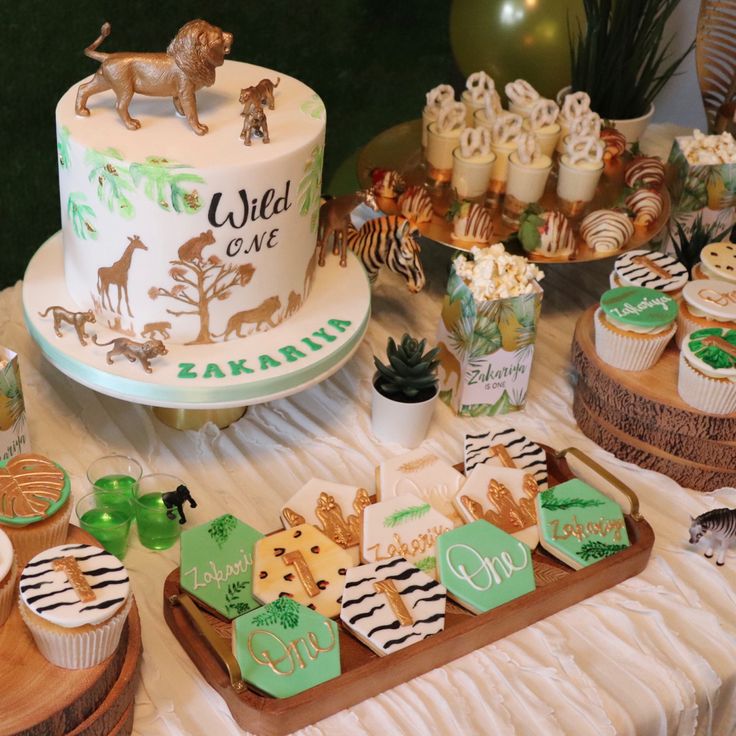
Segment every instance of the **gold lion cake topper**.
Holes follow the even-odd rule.
[[[141,123],[130,116],[128,108],[134,93],[158,97],[171,97],[177,113],[185,117],[196,134],[203,135],[208,131],[207,126],[199,122],[197,112],[196,91],[203,87],[210,86],[215,82],[215,69],[223,64],[225,55],[230,54],[234,36],[202,20],[193,20],[183,26],[169,45],[166,52],[154,53],[118,52],[110,54],[96,51],[111,31],[110,23],[103,23],[99,37],[83,51],[87,56],[102,63],[91,80],[79,86],[75,106],[76,115],[90,116],[87,102],[90,96],[111,89],[117,98],[116,110],[128,130],[140,129]]]

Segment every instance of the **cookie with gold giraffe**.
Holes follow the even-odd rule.
[[[459,513],[467,523],[482,519],[521,540],[533,550],[539,542],[535,499],[539,491],[539,487],[533,475],[521,469],[497,466],[483,463],[474,468],[454,502]]]

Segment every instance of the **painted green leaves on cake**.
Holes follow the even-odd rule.
[[[262,612],[253,618],[253,623],[257,626],[271,626],[277,624],[287,629],[292,628],[296,628],[299,624],[300,605],[295,601],[289,597],[283,596],[266,605],[262,608]]]
[[[323,119],[325,112],[325,105],[319,96],[315,92],[311,97],[300,105],[300,109],[308,116],[315,119]]]
[[[584,543],[581,547],[578,553],[581,558],[586,561],[597,560],[602,559],[606,557],[628,548],[628,545],[622,544],[614,544],[598,541],[591,540]]]
[[[392,528],[401,524],[407,521],[418,519],[427,514],[431,510],[431,505],[427,503],[426,504],[410,506],[396,510],[384,519],[383,524],[386,527]]]
[[[87,202],[86,195],[80,192],[73,192],[68,196],[67,207],[67,215],[72,225],[75,235],[81,239],[90,239],[95,240],[98,234],[92,222],[96,215],[94,210]]]
[[[550,510],[565,510],[573,508],[586,508],[604,505],[604,501],[596,498],[558,498],[552,489],[541,492],[540,503],[542,508]]]
[[[220,549],[223,546],[231,534],[237,527],[237,520],[231,514],[226,514],[212,521],[208,526],[208,534],[214,540]]]
[[[126,219],[131,219],[135,213],[135,209],[128,196],[135,188],[122,156],[116,149],[109,148],[102,151],[88,150],[85,157],[85,162],[89,167],[88,181],[97,185],[96,193],[99,201],[105,205],[109,211],[119,214]]]
[[[69,169],[71,166],[71,152],[69,144],[70,132],[67,126],[63,126],[57,130],[57,153],[59,166],[63,169]]]
[[[204,183],[203,178],[196,174],[181,170],[189,168],[185,165],[177,164],[160,157],[150,156],[142,163],[130,163],[129,171],[133,184],[137,188],[142,185],[145,196],[152,201],[156,202],[162,210],[191,214],[197,212],[202,206],[198,193],[196,189],[188,189],[184,185],[192,183]]]
[[[322,182],[322,173],[324,158],[324,145],[319,145],[314,147],[304,167],[304,174],[298,186],[298,197],[299,213],[303,216],[310,215],[310,228],[312,232],[316,232],[318,223]]]
[[[226,614],[230,619],[244,614],[251,610],[250,604],[240,599],[243,593],[250,594],[250,584],[246,581],[236,581],[229,584],[225,596],[225,602]]]
[[[699,359],[712,368],[717,369],[733,369],[736,365],[736,330],[717,328],[705,328],[692,333],[688,339],[688,349]]]

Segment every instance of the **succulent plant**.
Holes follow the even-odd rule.
[[[729,238],[731,227],[724,228],[717,221],[708,225],[703,225],[702,213],[698,213],[690,225],[685,227],[675,219],[674,221],[675,231],[671,233],[672,241],[676,256],[682,265],[686,267],[690,276],[692,275],[692,268],[699,262],[702,249],[710,243],[719,242]]]
[[[386,353],[387,365],[374,356],[374,362],[378,372],[375,387],[385,396],[399,401],[412,402],[422,401],[431,396],[437,385],[437,369],[440,361],[436,360],[440,348],[429,349],[425,354],[426,339],[418,340],[405,333],[398,346],[393,338],[389,336]]]

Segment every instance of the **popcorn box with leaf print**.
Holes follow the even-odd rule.
[[[730,231],[736,221],[736,144],[731,137],[729,147],[719,143],[720,136],[684,136],[675,138],[668,159],[668,175],[667,180],[672,206],[672,212],[665,244],[679,246],[683,234],[689,238],[693,237],[695,229],[706,231],[706,242],[718,242],[728,239]]]
[[[0,346],[0,461],[4,462],[16,455],[26,452],[30,452],[30,444],[17,354],[7,348]]]
[[[543,291],[536,281],[531,282],[529,293],[509,297],[486,300],[476,298],[467,283],[458,274],[453,263],[443,304],[438,332],[440,397],[459,415],[476,416],[501,414],[524,409],[531,370]]]

